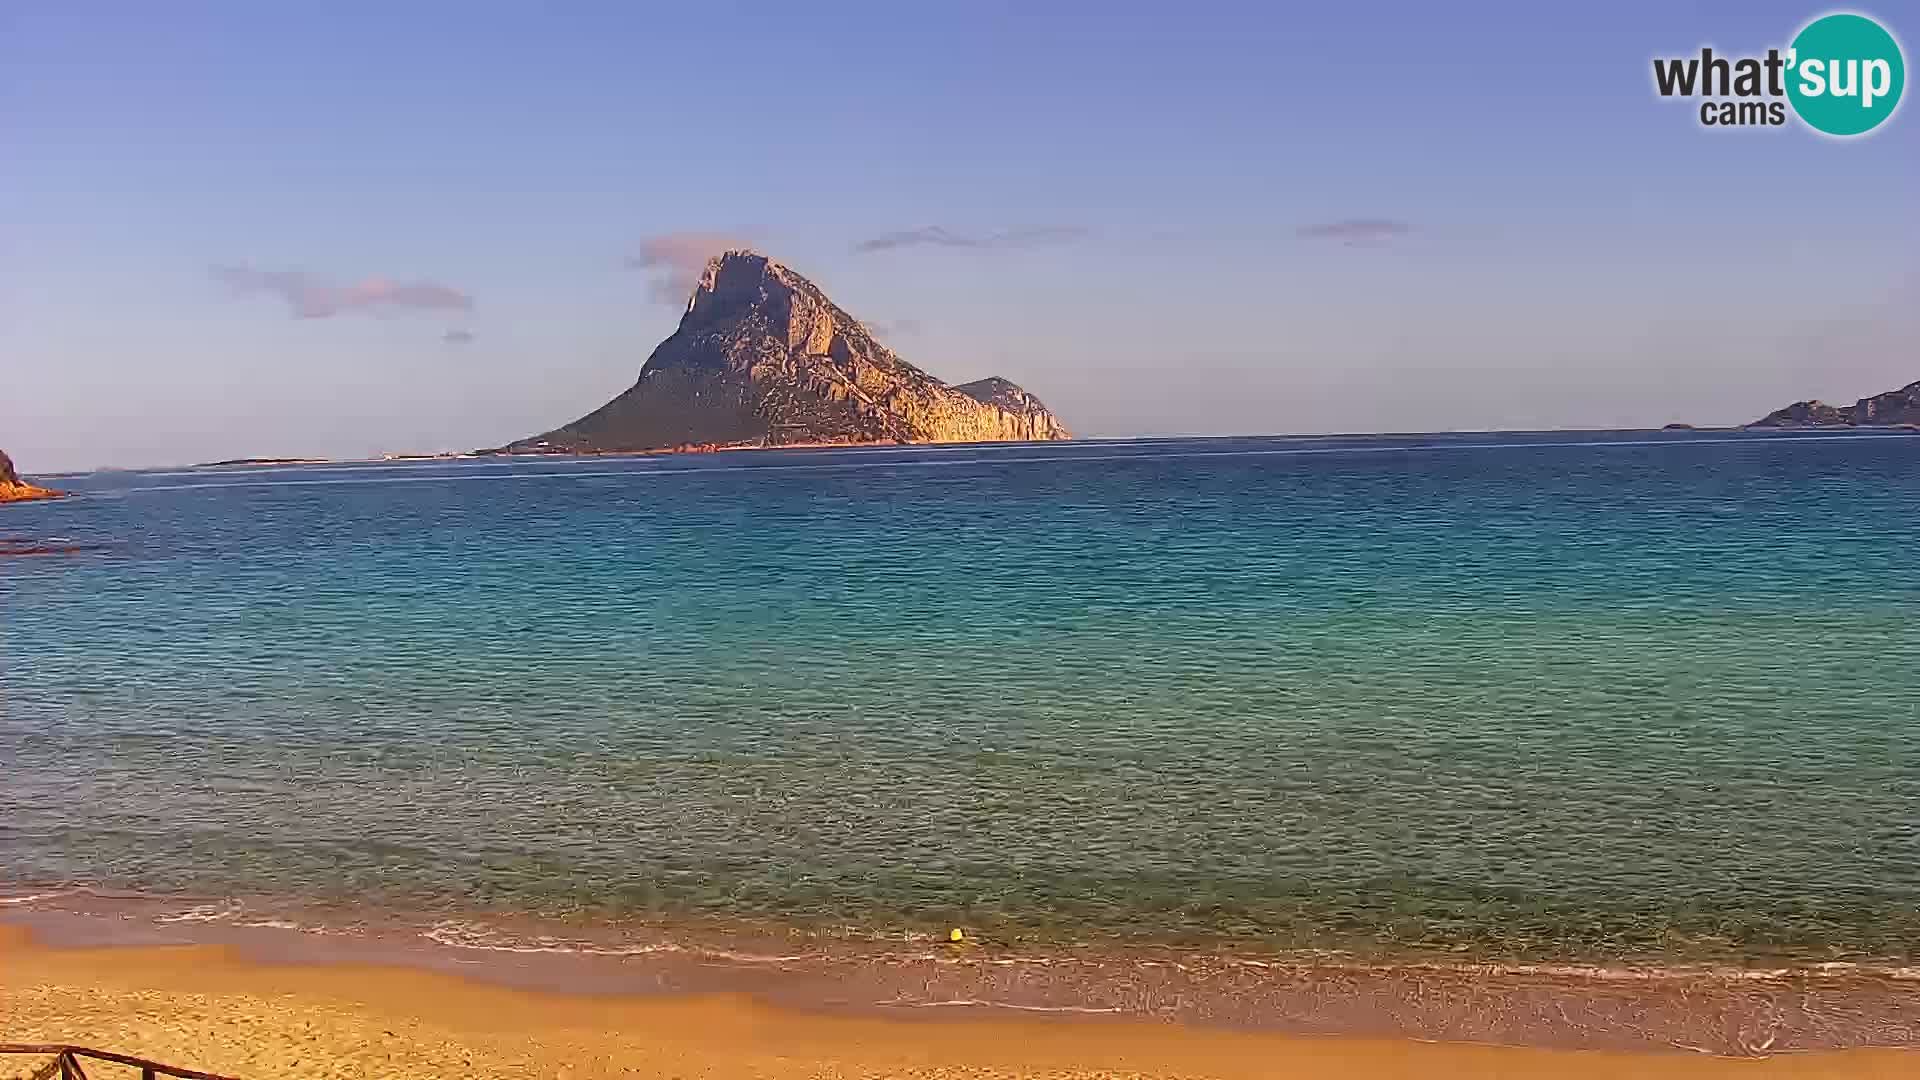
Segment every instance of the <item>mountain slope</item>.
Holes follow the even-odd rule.
[[[597,410],[559,429],[508,445],[508,452],[602,452],[714,446],[1059,440],[1071,437],[1064,425],[1031,394],[998,377],[954,388],[898,357],[804,277],[756,252],[730,251],[709,261],[677,330],[654,350],[633,386]]]
[[[1920,380],[1901,388],[1861,399],[1851,407],[1837,407],[1815,400],[1798,402],[1769,414],[1748,426],[1757,427],[1883,426],[1920,424]]]

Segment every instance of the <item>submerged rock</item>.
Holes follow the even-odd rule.
[[[508,453],[575,453],[795,445],[1063,440],[1071,437],[1065,426],[1035,397],[1006,379],[990,378],[955,388],[901,359],[807,279],[759,253],[735,249],[709,261],[677,330],[654,350],[633,386],[596,411],[559,429],[508,445]]]

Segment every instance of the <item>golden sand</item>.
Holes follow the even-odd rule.
[[[1681,1053],[1636,1055],[1203,1030],[1144,1020],[968,1017],[928,1020],[816,1015],[766,1006],[741,997],[610,997],[526,992],[411,969],[352,966],[299,967],[258,964],[219,947],[52,949],[35,944],[18,928],[0,928],[0,1042],[70,1042],[149,1057],[171,1064],[253,1078],[678,1078],[682,1080],[847,1080],[889,1077],[947,1080],[1110,1078],[1212,1078],[1244,1080],[1292,1077],[1597,1080],[1601,1078],[1778,1080],[1920,1078],[1920,1051],[1873,1050],[1734,1061]],[[95,1064],[87,1070],[97,1080],[133,1072]],[[17,1074],[25,1061],[0,1058],[0,1078]]]

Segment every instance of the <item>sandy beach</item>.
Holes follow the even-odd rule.
[[[924,1020],[810,1014],[726,995],[652,997],[539,993],[485,985],[434,972],[370,966],[285,966],[254,962],[220,946],[58,949],[35,943],[22,927],[0,928],[0,980],[6,1041],[78,1043],[244,1077],[555,1077],[766,1078],[1051,1078],[1263,1078],[1275,1076],[1557,1078],[1887,1078],[1920,1076],[1920,1052],[1865,1050],[1734,1060],[1687,1053],[1641,1054],[1547,1050],[1356,1038],[1292,1036],[1192,1028],[1145,1020],[955,1016]],[[24,1066],[8,1063],[0,1076],[25,1075]],[[119,1075],[103,1065],[89,1075]]]

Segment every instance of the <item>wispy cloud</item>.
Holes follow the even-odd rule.
[[[1084,240],[1092,234],[1084,226],[1055,224],[1020,227],[985,233],[970,233],[935,225],[888,232],[854,243],[853,252],[868,253],[911,247],[930,247],[981,250],[1010,250],[1069,244]]]
[[[444,343],[459,345],[470,344],[476,340],[476,336],[472,331],[457,328],[447,330],[443,335],[442,339]]]
[[[626,259],[626,265],[631,269],[653,272],[657,275],[649,286],[649,296],[657,302],[673,304],[684,303],[696,284],[709,259],[727,250],[752,246],[745,238],[737,234],[718,232],[683,231],[653,235],[643,240],[635,253]]]
[[[270,293],[285,301],[296,318],[325,318],[349,312],[375,312],[399,310],[471,310],[474,304],[469,294],[432,281],[398,282],[381,277],[371,277],[343,286],[302,271],[267,271],[246,266],[218,265],[209,269],[212,276],[240,293]]]
[[[1412,223],[1394,219],[1378,218],[1354,218],[1301,226],[1296,232],[1303,238],[1334,241],[1352,246],[1385,242],[1414,232]]]

